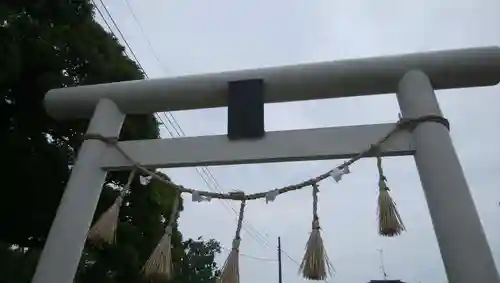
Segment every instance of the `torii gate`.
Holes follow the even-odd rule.
[[[45,97],[47,112],[57,119],[91,118],[87,133],[117,138],[126,114],[146,114],[156,112],[228,106],[228,84],[237,81],[260,81],[264,83],[265,95],[259,91],[263,103],[282,102],[378,94],[395,92],[404,118],[413,118],[429,115],[442,115],[433,89],[445,89],[496,85],[500,80],[500,47],[485,47],[363,59],[347,60],[172,78],[122,82],[51,90]],[[426,122],[411,133],[399,133],[383,146],[383,156],[413,155],[418,169],[449,282],[454,283],[500,283],[499,276],[469,189],[447,128],[440,123]],[[395,124],[377,124],[356,126],[274,132],[252,141],[233,141],[224,136],[213,136],[119,142],[120,146],[136,161],[146,167],[155,168],[332,159],[352,157],[366,146],[366,141],[376,140],[390,130]],[[69,283],[73,281],[107,171],[129,169],[134,166],[113,148],[98,140],[88,140],[83,143],[51,228],[33,279],[32,283]]]

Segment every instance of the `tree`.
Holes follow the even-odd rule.
[[[188,252],[183,255],[180,269],[183,276],[179,282],[198,282],[202,283],[207,282],[212,282],[219,275],[219,271],[212,272],[218,268],[214,260],[215,254],[221,252],[221,247],[219,243],[212,239],[208,241],[203,241],[201,237],[197,240],[189,239],[183,243],[184,247]]]
[[[3,180],[0,200],[0,250],[0,264],[0,283],[29,282],[61,197],[83,134],[88,121],[57,122],[46,114],[43,105],[43,97],[48,90],[62,87],[139,79],[145,78],[137,65],[124,54],[124,48],[93,19],[93,7],[88,1],[54,0],[18,0],[1,2],[0,10],[0,63],[3,68],[0,77],[0,155],[4,164],[0,176]],[[162,235],[175,195],[173,189],[155,180],[145,187],[136,178],[121,210],[117,244],[99,249],[87,245],[82,256],[77,282],[139,282],[143,280],[139,270]],[[212,282],[217,271],[213,256],[221,250],[216,241],[201,239],[184,241],[176,226],[173,238],[173,253],[177,277],[173,281],[194,282]],[[159,138],[158,124],[152,115],[129,115],[126,119],[121,135],[122,140]],[[116,185],[123,185],[128,175],[127,171],[109,174],[100,199],[95,218],[108,208],[117,196]]]

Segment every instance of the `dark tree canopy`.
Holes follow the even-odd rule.
[[[144,75],[135,63],[125,55],[123,46],[94,20],[93,5],[87,0],[25,0],[5,1],[0,4],[0,64],[3,70],[0,74],[0,155],[4,165],[0,172],[3,182],[0,200],[0,283],[17,283],[30,282],[38,258],[69,176],[71,166],[88,121],[57,122],[46,114],[43,105],[44,94],[50,89],[70,86],[143,79]],[[121,210],[117,238],[117,244],[100,249],[87,246],[83,254],[76,282],[143,282],[140,268],[162,236],[175,194],[172,189],[161,183],[154,181],[144,187],[136,177]],[[175,282],[212,282],[217,271],[213,256],[220,251],[219,244],[213,240],[205,241],[201,239],[184,241],[176,228],[173,237],[173,251],[176,274]],[[121,135],[122,140],[159,138],[159,129],[156,121],[152,115],[129,115],[126,120]],[[118,194],[110,184],[123,185],[129,172],[110,173],[102,194],[94,220],[111,205]]]

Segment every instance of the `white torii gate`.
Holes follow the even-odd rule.
[[[265,102],[281,102],[389,93],[395,92],[404,118],[413,118],[429,115],[442,115],[433,89],[445,89],[496,85],[500,80],[500,47],[485,47],[374,58],[349,60],[171,78],[133,81],[50,90],[44,99],[48,113],[57,119],[91,118],[87,133],[117,138],[126,114],[136,114],[227,106],[227,82],[251,79],[262,79],[265,84]],[[499,276],[469,189],[447,128],[439,123],[427,122],[418,126],[412,133],[400,132],[382,147],[383,155],[413,155],[418,169],[449,282],[454,283],[500,283]],[[252,141],[229,141],[226,136],[189,137],[185,138],[118,142],[120,146],[136,161],[144,166],[156,168],[347,158],[352,157],[393,128],[395,124],[379,124],[346,127],[270,132],[263,139]],[[71,283],[74,277],[107,171],[130,169],[134,166],[115,149],[98,140],[87,140],[82,145],[42,253],[32,283]]]

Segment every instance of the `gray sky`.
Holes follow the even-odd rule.
[[[500,2],[493,0],[433,0],[409,1],[383,0],[317,1],[275,0],[231,1],[227,0],[193,1],[128,0],[144,31],[134,19],[125,0],[104,1],[150,77],[158,77],[320,61],[479,46],[500,45],[499,18]],[[412,157],[385,159],[386,175],[408,231],[401,238],[383,238],[377,235],[376,220],[377,174],[375,160],[370,159],[358,161],[339,185],[327,180],[320,187],[320,217],[326,249],[338,273],[329,282],[356,283],[382,278],[377,249],[383,249],[386,272],[392,278],[412,282],[445,282],[446,278],[427,207]],[[500,262],[500,230],[497,223],[499,214],[500,182],[500,136],[494,129],[500,119],[500,111],[495,109],[500,103],[500,86],[462,90],[437,91],[444,114],[452,124],[452,135],[496,260]],[[304,190],[277,197],[275,203],[267,204],[262,200],[250,202],[246,209],[247,230],[257,230],[263,240],[243,231],[240,264],[242,282],[256,282],[269,283],[277,281],[276,244],[277,236],[281,236],[284,251],[295,261],[300,262],[310,230],[311,212],[311,190]],[[390,95],[266,105],[266,131],[391,122],[397,121],[398,107],[395,96]],[[343,160],[212,167],[211,171],[225,191],[240,188],[250,193],[284,186],[320,174]],[[216,202],[195,204],[186,195],[185,208],[180,219],[180,227],[185,237],[216,238],[224,247],[230,247],[236,224],[236,215],[227,205],[238,209],[238,203]],[[187,136],[226,134],[226,109],[219,109],[180,112],[174,114]],[[174,181],[189,187],[207,190],[206,186],[194,168],[166,170]],[[304,282],[297,274],[298,265],[284,255],[283,267],[285,283]],[[221,265],[229,252],[224,251],[217,261]],[[158,62],[147,41],[147,37],[158,56]],[[251,256],[269,260],[255,260]]]

